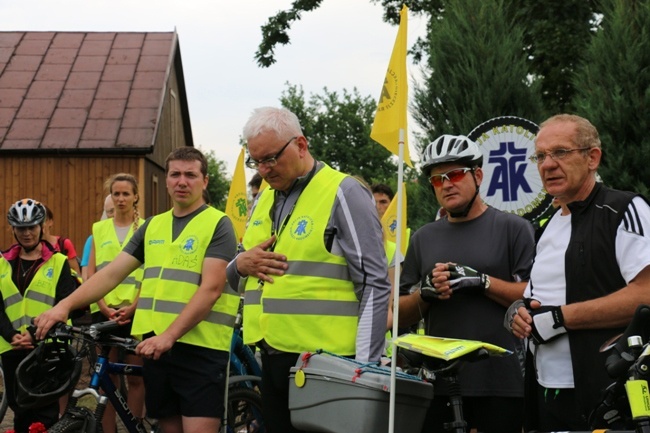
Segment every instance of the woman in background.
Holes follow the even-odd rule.
[[[113,175],[107,182],[107,187],[114,206],[114,217],[94,223],[92,231],[93,238],[87,272],[88,278],[112,261],[121,251],[133,234],[144,221],[139,216],[137,205],[139,200],[138,185],[134,176],[124,173]],[[131,320],[135,311],[144,269],[139,268],[128,277],[105,297],[90,307],[94,323],[110,320],[114,320],[124,325],[113,334],[123,337],[129,337],[131,333]],[[132,413],[137,417],[144,417],[144,385],[141,377],[127,376],[128,392],[128,405]],[[115,409],[109,405],[104,416],[103,429],[105,433],[114,433],[116,428]],[[126,355],[126,363],[142,365],[142,359],[134,355]],[[118,352],[114,347],[109,354],[110,361],[117,362]],[[113,381],[119,380],[115,376]]]

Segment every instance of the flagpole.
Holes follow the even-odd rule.
[[[403,177],[404,145],[404,128],[399,128],[398,182],[396,242],[395,263],[395,268],[393,285],[394,289],[393,300],[393,325],[392,334],[393,338],[398,337],[399,307],[399,284],[401,269],[401,264],[403,260],[401,249],[403,232],[402,234],[402,214],[403,188],[402,189]],[[393,433],[395,421],[396,384],[397,351],[393,344],[391,359],[390,394],[389,405],[389,433]]]

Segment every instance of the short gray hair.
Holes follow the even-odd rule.
[[[267,107],[262,107],[254,110],[243,129],[243,139],[248,140],[266,132],[274,132],[278,138],[283,138],[286,136],[296,135],[301,136],[303,134],[298,117],[292,112],[285,108]]]
[[[597,129],[589,120],[580,116],[571,114],[557,114],[547,119],[540,125],[540,129],[550,123],[557,122],[565,122],[574,123],[576,126],[576,131],[575,144],[579,147],[602,148],[601,143]]]

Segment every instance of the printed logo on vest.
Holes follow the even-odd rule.
[[[258,219],[258,220],[253,221],[253,226],[258,226],[262,224],[262,221]]]
[[[46,278],[51,279],[52,279],[54,272],[54,271],[53,267],[49,267],[45,270],[45,274]]]
[[[180,243],[180,245],[181,251],[186,254],[192,254],[196,252],[198,248],[198,238],[195,236],[190,236],[186,238]]]
[[[290,229],[290,233],[292,238],[297,240],[301,240],[306,238],[310,235],[314,228],[314,223],[313,219],[309,216],[302,216],[296,218],[292,223]]]

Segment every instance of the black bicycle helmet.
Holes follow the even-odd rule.
[[[16,371],[16,403],[21,407],[27,409],[35,408],[57,402],[60,397],[67,394],[76,384],[79,379],[82,367],[81,359],[76,356],[76,352],[65,342],[55,340],[40,343],[19,365]]]
[[[427,146],[424,151],[421,159],[423,172],[428,176],[431,168],[437,165],[454,162],[465,165],[471,168],[478,167],[482,167],[483,161],[483,155],[479,147],[474,141],[463,135],[442,135]]]
[[[46,216],[46,208],[39,202],[29,198],[25,198],[14,203],[10,208],[7,216],[9,224],[14,227],[29,227],[37,225],[42,225]]]

